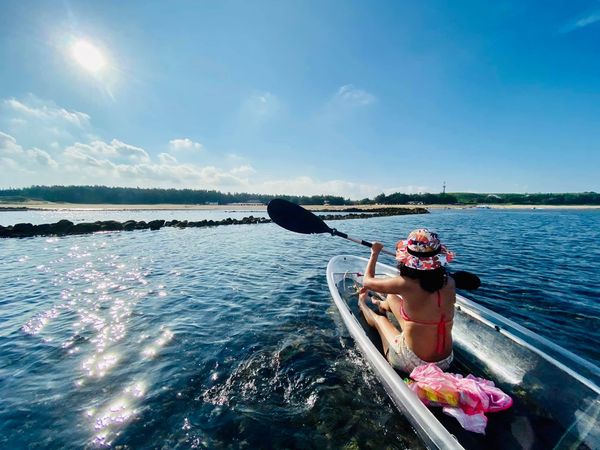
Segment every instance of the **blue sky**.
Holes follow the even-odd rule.
[[[352,198],[371,197],[382,192],[439,192],[445,180],[448,191],[495,192],[573,192],[600,189],[600,1],[540,2],[488,2],[218,1],[128,2],[3,0],[0,6],[0,187],[40,184],[99,184],[121,186],[185,187],[240,192],[341,195]]]

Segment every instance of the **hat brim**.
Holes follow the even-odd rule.
[[[420,257],[409,254],[407,247],[408,243],[407,239],[402,241],[398,242],[396,249],[396,260],[400,263],[404,264],[407,267],[417,270],[434,270],[440,267],[443,267],[454,260],[455,254],[443,245],[440,246],[440,252],[436,255],[429,257]]]

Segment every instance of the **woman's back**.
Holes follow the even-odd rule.
[[[437,361],[450,355],[452,348],[452,339],[451,334],[455,300],[455,285],[453,279],[449,276],[446,284],[439,290],[432,293],[421,288],[419,280],[404,277],[405,281],[404,288],[401,296],[393,294],[389,296],[389,304],[392,311],[399,322],[407,344],[417,356],[426,361]]]

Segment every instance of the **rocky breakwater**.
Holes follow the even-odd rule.
[[[425,208],[418,207],[416,208],[388,207],[382,207],[380,208],[371,208],[367,209],[357,208],[331,209],[324,209],[317,212],[320,213],[334,212],[338,214],[319,214],[319,217],[326,221],[362,218],[368,218],[392,216],[419,214],[427,214],[430,212]]]
[[[19,223],[12,226],[0,226],[0,238],[23,238],[37,236],[62,236],[87,234],[101,232],[144,230],[158,230],[164,227],[186,228],[207,227],[230,225],[242,225],[271,223],[269,218],[249,216],[241,219],[228,218],[221,220],[182,221],[176,220],[167,221],[163,220],[141,221],[130,220],[123,222],[111,220],[107,221],[85,222],[75,224],[68,220],[61,220],[55,223],[34,225],[30,223]],[[400,215],[429,213],[425,208],[386,208],[366,210],[354,208],[339,211],[332,215],[321,215],[320,217],[327,221]]]
[[[229,218],[217,221],[212,220],[192,221],[166,220],[138,221],[131,220],[123,222],[115,221],[99,221],[88,223],[87,222],[75,224],[68,220],[61,220],[55,223],[35,225],[28,223],[21,223],[11,226],[6,227],[0,226],[0,237],[10,238],[8,237],[19,238],[37,236],[61,236],[86,234],[98,232],[124,231],[143,230],[158,230],[164,227],[175,227],[180,228],[203,227],[225,225],[237,225],[263,223],[270,222],[270,219],[258,218],[251,216],[240,219],[233,219]]]

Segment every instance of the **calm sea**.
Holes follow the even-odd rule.
[[[327,235],[304,236],[287,232],[272,224],[114,233],[54,238],[3,239],[0,247],[0,448],[279,448],[419,448],[421,444],[402,415],[398,413],[349,338],[330,299],[325,276],[326,262],[336,254],[369,255],[362,247]],[[415,227],[425,226],[436,230],[457,256],[454,269],[478,273],[484,282],[480,290],[464,295],[535,331],[592,362],[600,364],[600,211],[540,210],[516,211],[482,210],[440,210],[428,215],[340,221],[331,225],[362,239],[379,240],[389,247]],[[125,220],[222,218],[218,212],[187,211],[91,212],[30,212],[0,213],[0,224],[52,222],[66,217],[74,221],[108,219]],[[223,214],[232,217],[264,213]]]

